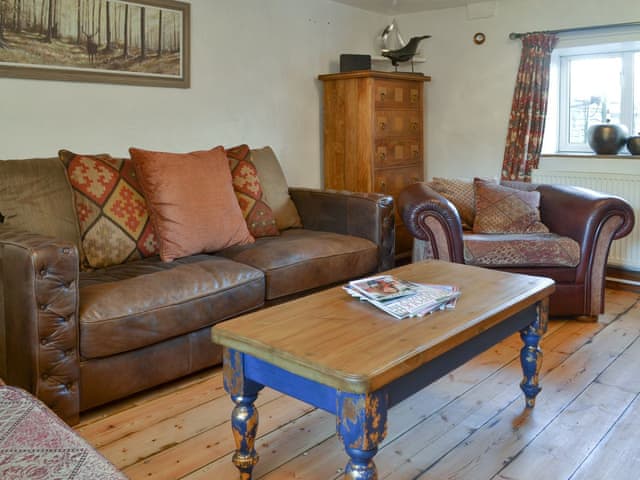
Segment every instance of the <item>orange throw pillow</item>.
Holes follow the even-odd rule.
[[[227,156],[223,147],[219,146],[211,150],[181,154],[149,151],[135,148],[129,149],[141,186],[144,191],[152,222],[158,237],[160,257],[165,262],[190,255],[205,252],[214,252],[234,245],[252,243],[254,239],[248,230],[233,189]]]
[[[265,203],[263,190],[259,179],[257,170],[252,160],[249,146],[244,144],[226,150],[231,172],[233,186],[237,199],[250,232],[254,237],[275,236],[280,234],[276,224],[276,218],[271,208]]]

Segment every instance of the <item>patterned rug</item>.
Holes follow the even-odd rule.
[[[33,480],[37,479],[56,480],[70,479],[85,480],[119,480],[127,478],[37,399],[20,389],[8,386],[0,386],[0,480]]]

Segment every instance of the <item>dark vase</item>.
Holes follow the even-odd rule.
[[[627,140],[627,148],[632,155],[640,155],[640,133],[639,131],[637,136],[630,136]]]
[[[628,131],[626,127],[622,125],[608,123],[591,125],[588,129],[587,134],[588,145],[598,154],[605,154],[616,155],[624,146],[628,136]]]

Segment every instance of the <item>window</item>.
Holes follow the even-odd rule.
[[[640,131],[640,45],[636,42],[557,49],[553,57],[549,102],[548,121],[545,133],[545,151],[550,149],[559,152],[592,152],[587,143],[587,130],[591,124],[608,122],[626,125],[630,134]]]

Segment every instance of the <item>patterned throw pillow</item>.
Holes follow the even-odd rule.
[[[280,234],[276,224],[275,216],[272,210],[263,200],[264,196],[257,170],[253,163],[248,145],[244,144],[226,150],[232,177],[234,191],[250,232],[254,237],[275,236]]]
[[[435,177],[428,184],[431,188],[455,205],[464,228],[470,229],[474,223],[475,212],[474,187],[473,181],[460,179],[448,179]]]
[[[99,155],[79,155],[66,150],[59,150],[59,156],[66,168],[68,177],[74,192],[76,212],[80,228],[82,249],[81,269],[86,270],[94,268],[102,268],[158,254],[157,240],[150,221],[145,199],[136,177],[132,161],[128,159],[117,159],[105,154]]]
[[[473,233],[545,233],[550,231],[540,220],[539,205],[540,193],[536,191],[523,191],[480,180],[475,178],[474,182],[476,213],[473,226]]]

